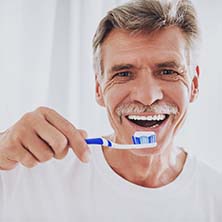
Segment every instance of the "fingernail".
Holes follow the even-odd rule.
[[[87,163],[90,161],[91,157],[91,152],[88,150],[86,150],[83,155],[83,161]]]

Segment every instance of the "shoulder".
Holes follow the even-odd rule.
[[[222,172],[218,172],[220,171],[214,168],[204,161],[197,158],[196,157],[197,167],[196,165],[197,169],[197,174],[198,176],[203,178],[207,180],[207,181],[211,181],[211,180],[220,182],[221,184],[222,182]]]
[[[184,166],[189,166],[189,170],[192,171],[192,175],[196,177],[194,178],[201,180],[205,180],[206,182],[210,182],[211,180],[220,182],[221,184],[222,182],[222,172],[221,172],[217,169],[211,166],[210,164],[203,160],[199,158],[198,157],[198,156],[191,152],[186,149],[184,149],[187,155],[186,161]]]
[[[210,164],[203,160],[199,158],[193,153],[187,150],[184,151],[187,153],[186,163],[185,161],[184,169],[183,169],[186,173],[186,175],[189,175],[188,180],[191,182],[192,186],[196,188],[195,190],[199,192],[213,193],[214,192],[221,193],[220,188],[222,185],[222,172],[212,167]]]
[[[194,157],[196,163],[195,164],[195,174],[194,179],[198,189],[203,192],[207,195],[208,192],[208,194],[219,198],[222,204],[222,194],[221,190],[222,184],[222,173],[217,170],[204,161]]]

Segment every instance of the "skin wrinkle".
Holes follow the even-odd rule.
[[[188,64],[185,43],[179,29],[174,27],[157,32],[153,35],[144,35],[130,36],[127,32],[118,30],[112,31],[104,42],[102,46],[103,53],[104,75],[97,83],[97,89],[99,89],[101,102],[106,108],[111,125],[115,133],[110,137],[114,142],[121,143],[127,143],[131,142],[131,136],[135,130],[124,116],[128,105],[135,107],[126,113],[129,113],[138,109],[144,115],[154,114],[161,111],[168,112],[172,107],[177,108],[176,114],[171,113],[164,126],[157,135],[157,140],[158,146],[153,149],[118,151],[104,148],[103,150],[106,160],[116,173],[128,180],[136,184],[147,187],[160,187],[173,181],[179,174],[182,170],[186,157],[186,153],[182,150],[178,150],[173,141],[186,116],[189,102],[191,101],[191,89],[194,85],[188,72]],[[157,68],[157,64],[166,63],[164,62],[175,61],[179,66],[175,71],[179,74],[172,77],[166,77],[159,74],[160,67]],[[119,76],[112,78],[113,73],[107,71],[119,64],[132,64],[134,67],[122,71],[133,72],[125,77]],[[149,108],[159,103],[157,110],[153,114]],[[121,121],[117,111],[118,107],[122,116]],[[175,69],[171,67],[163,67],[164,69]],[[167,108],[162,108],[166,104],[170,106]],[[141,110],[140,104],[146,112]]]
[[[126,115],[131,112],[133,113],[152,112],[162,113],[169,114],[173,114],[175,115],[177,111],[176,112],[177,108],[178,107],[174,107],[176,106],[172,104],[164,104],[159,106],[156,104],[151,105],[153,106],[148,106],[139,107],[139,104],[133,108],[131,108],[131,110],[127,112],[125,107],[121,107],[124,106],[133,106],[133,104],[127,104],[125,105],[121,104],[122,105],[116,108],[117,115],[118,113],[120,123],[122,123],[122,116],[125,115]],[[103,84],[106,84],[103,91],[103,94],[105,94],[107,90],[112,87],[112,86],[116,84],[114,83],[112,79],[111,82],[105,83]],[[142,106],[142,104],[140,105]],[[185,82],[184,83],[185,85]],[[167,107],[164,107],[165,106]],[[130,107],[129,108],[130,110]]]
[[[114,79],[113,79],[110,77],[112,74],[111,75],[109,70],[108,74],[108,78],[102,77],[100,77],[100,84],[103,85],[103,94],[105,94],[113,85],[118,84],[125,83],[119,81],[119,82]],[[185,70],[185,65],[180,65],[180,67],[178,67],[178,74],[175,78],[174,80],[177,81],[182,81],[189,89],[187,81],[188,83],[190,80],[190,75],[187,75],[186,71]],[[139,67],[141,68],[137,68],[137,70],[141,71],[147,68],[143,68]],[[171,79],[168,79],[168,81],[172,81],[172,77]],[[132,50],[137,50],[136,48]],[[159,78],[164,78],[162,77],[161,77]],[[154,73],[155,75],[155,72]]]

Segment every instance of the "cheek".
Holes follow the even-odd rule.
[[[182,78],[180,79],[179,84],[181,87],[182,88],[183,86],[186,90],[188,95],[189,95],[190,91],[191,80],[189,75],[187,74]]]
[[[189,94],[190,90],[188,81],[181,80],[181,81],[176,82],[176,83],[169,86],[165,92],[167,92],[166,98],[167,97],[178,107],[179,111],[179,113],[184,112],[184,108],[185,110],[188,105],[189,101]]]
[[[122,101],[126,98],[129,93],[126,86],[122,84],[117,84],[109,83],[104,86],[104,88],[103,92],[104,98],[105,106],[109,109],[115,110]]]
[[[191,81],[190,77],[186,72],[182,77],[181,75],[178,81],[177,81],[173,87],[173,89],[174,87],[176,92],[177,90],[180,95],[184,95],[185,97],[189,96],[190,90]]]

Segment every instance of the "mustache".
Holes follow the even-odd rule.
[[[116,112],[119,117],[126,116],[133,113],[134,114],[138,114],[146,112],[150,112],[162,114],[166,114],[170,115],[171,114],[175,115],[178,113],[178,109],[176,105],[168,103],[156,102],[154,104],[150,105],[144,105],[140,103],[136,102],[132,103],[130,103],[122,104],[116,108]]]

